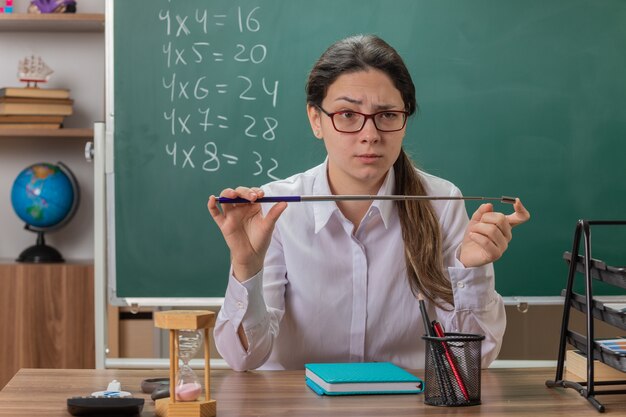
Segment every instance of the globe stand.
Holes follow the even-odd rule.
[[[36,244],[25,249],[16,260],[17,262],[28,263],[61,263],[65,261],[59,251],[52,247],[45,244],[44,231],[37,231],[37,239]]]

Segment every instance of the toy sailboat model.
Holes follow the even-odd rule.
[[[36,88],[38,83],[43,83],[48,81],[49,77],[54,71],[44,62],[42,58],[32,55],[31,57],[27,57],[19,61],[18,68],[18,76],[21,82],[27,82],[27,87],[31,87],[32,82]]]

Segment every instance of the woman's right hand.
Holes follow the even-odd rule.
[[[264,259],[271,240],[273,230],[276,222],[287,206],[285,202],[275,204],[264,217],[259,203],[249,203],[225,204],[218,206],[217,198],[211,194],[207,205],[209,212],[220,229],[231,252],[231,261],[235,278],[242,282],[250,278],[259,272],[263,266]],[[260,188],[237,187],[236,189],[229,188],[222,191],[220,196],[231,198],[241,197],[253,202],[258,198],[263,197],[264,193]]]

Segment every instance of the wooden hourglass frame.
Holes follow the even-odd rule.
[[[170,370],[170,394],[169,398],[158,399],[155,403],[155,414],[160,417],[196,417],[212,417],[216,415],[216,401],[210,399],[210,339],[209,330],[215,326],[215,312],[203,310],[169,310],[155,313],[155,327],[169,330]],[[179,368],[179,330],[198,330],[203,328],[204,354],[205,366],[204,373],[205,393],[204,400],[188,401],[176,401],[176,379]]]

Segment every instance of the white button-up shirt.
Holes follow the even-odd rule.
[[[409,287],[399,218],[394,201],[374,201],[355,232],[353,224],[345,218],[334,202],[291,203],[277,222],[262,271],[242,284],[230,276],[223,307],[219,312],[215,328],[215,338],[218,351],[231,367],[237,370],[255,369],[301,369],[309,362],[389,361],[405,368],[421,370],[424,366],[424,327],[418,303]],[[487,366],[498,355],[506,323],[503,300],[495,290],[492,263],[478,268],[465,268],[458,260],[457,253],[469,220],[463,201],[455,200],[431,201],[441,226],[444,269],[451,281],[455,305],[448,311],[426,302],[430,319],[440,321],[447,332],[484,334],[486,338],[482,344],[483,366]],[[327,177],[327,165],[324,163],[305,172],[262,187],[267,195],[331,195]],[[452,183],[420,171],[428,195],[461,196],[460,191]],[[391,168],[378,194],[394,194],[394,172]],[[249,343],[247,351],[243,348],[237,332],[241,323]],[[265,212],[271,206],[263,204]]]

